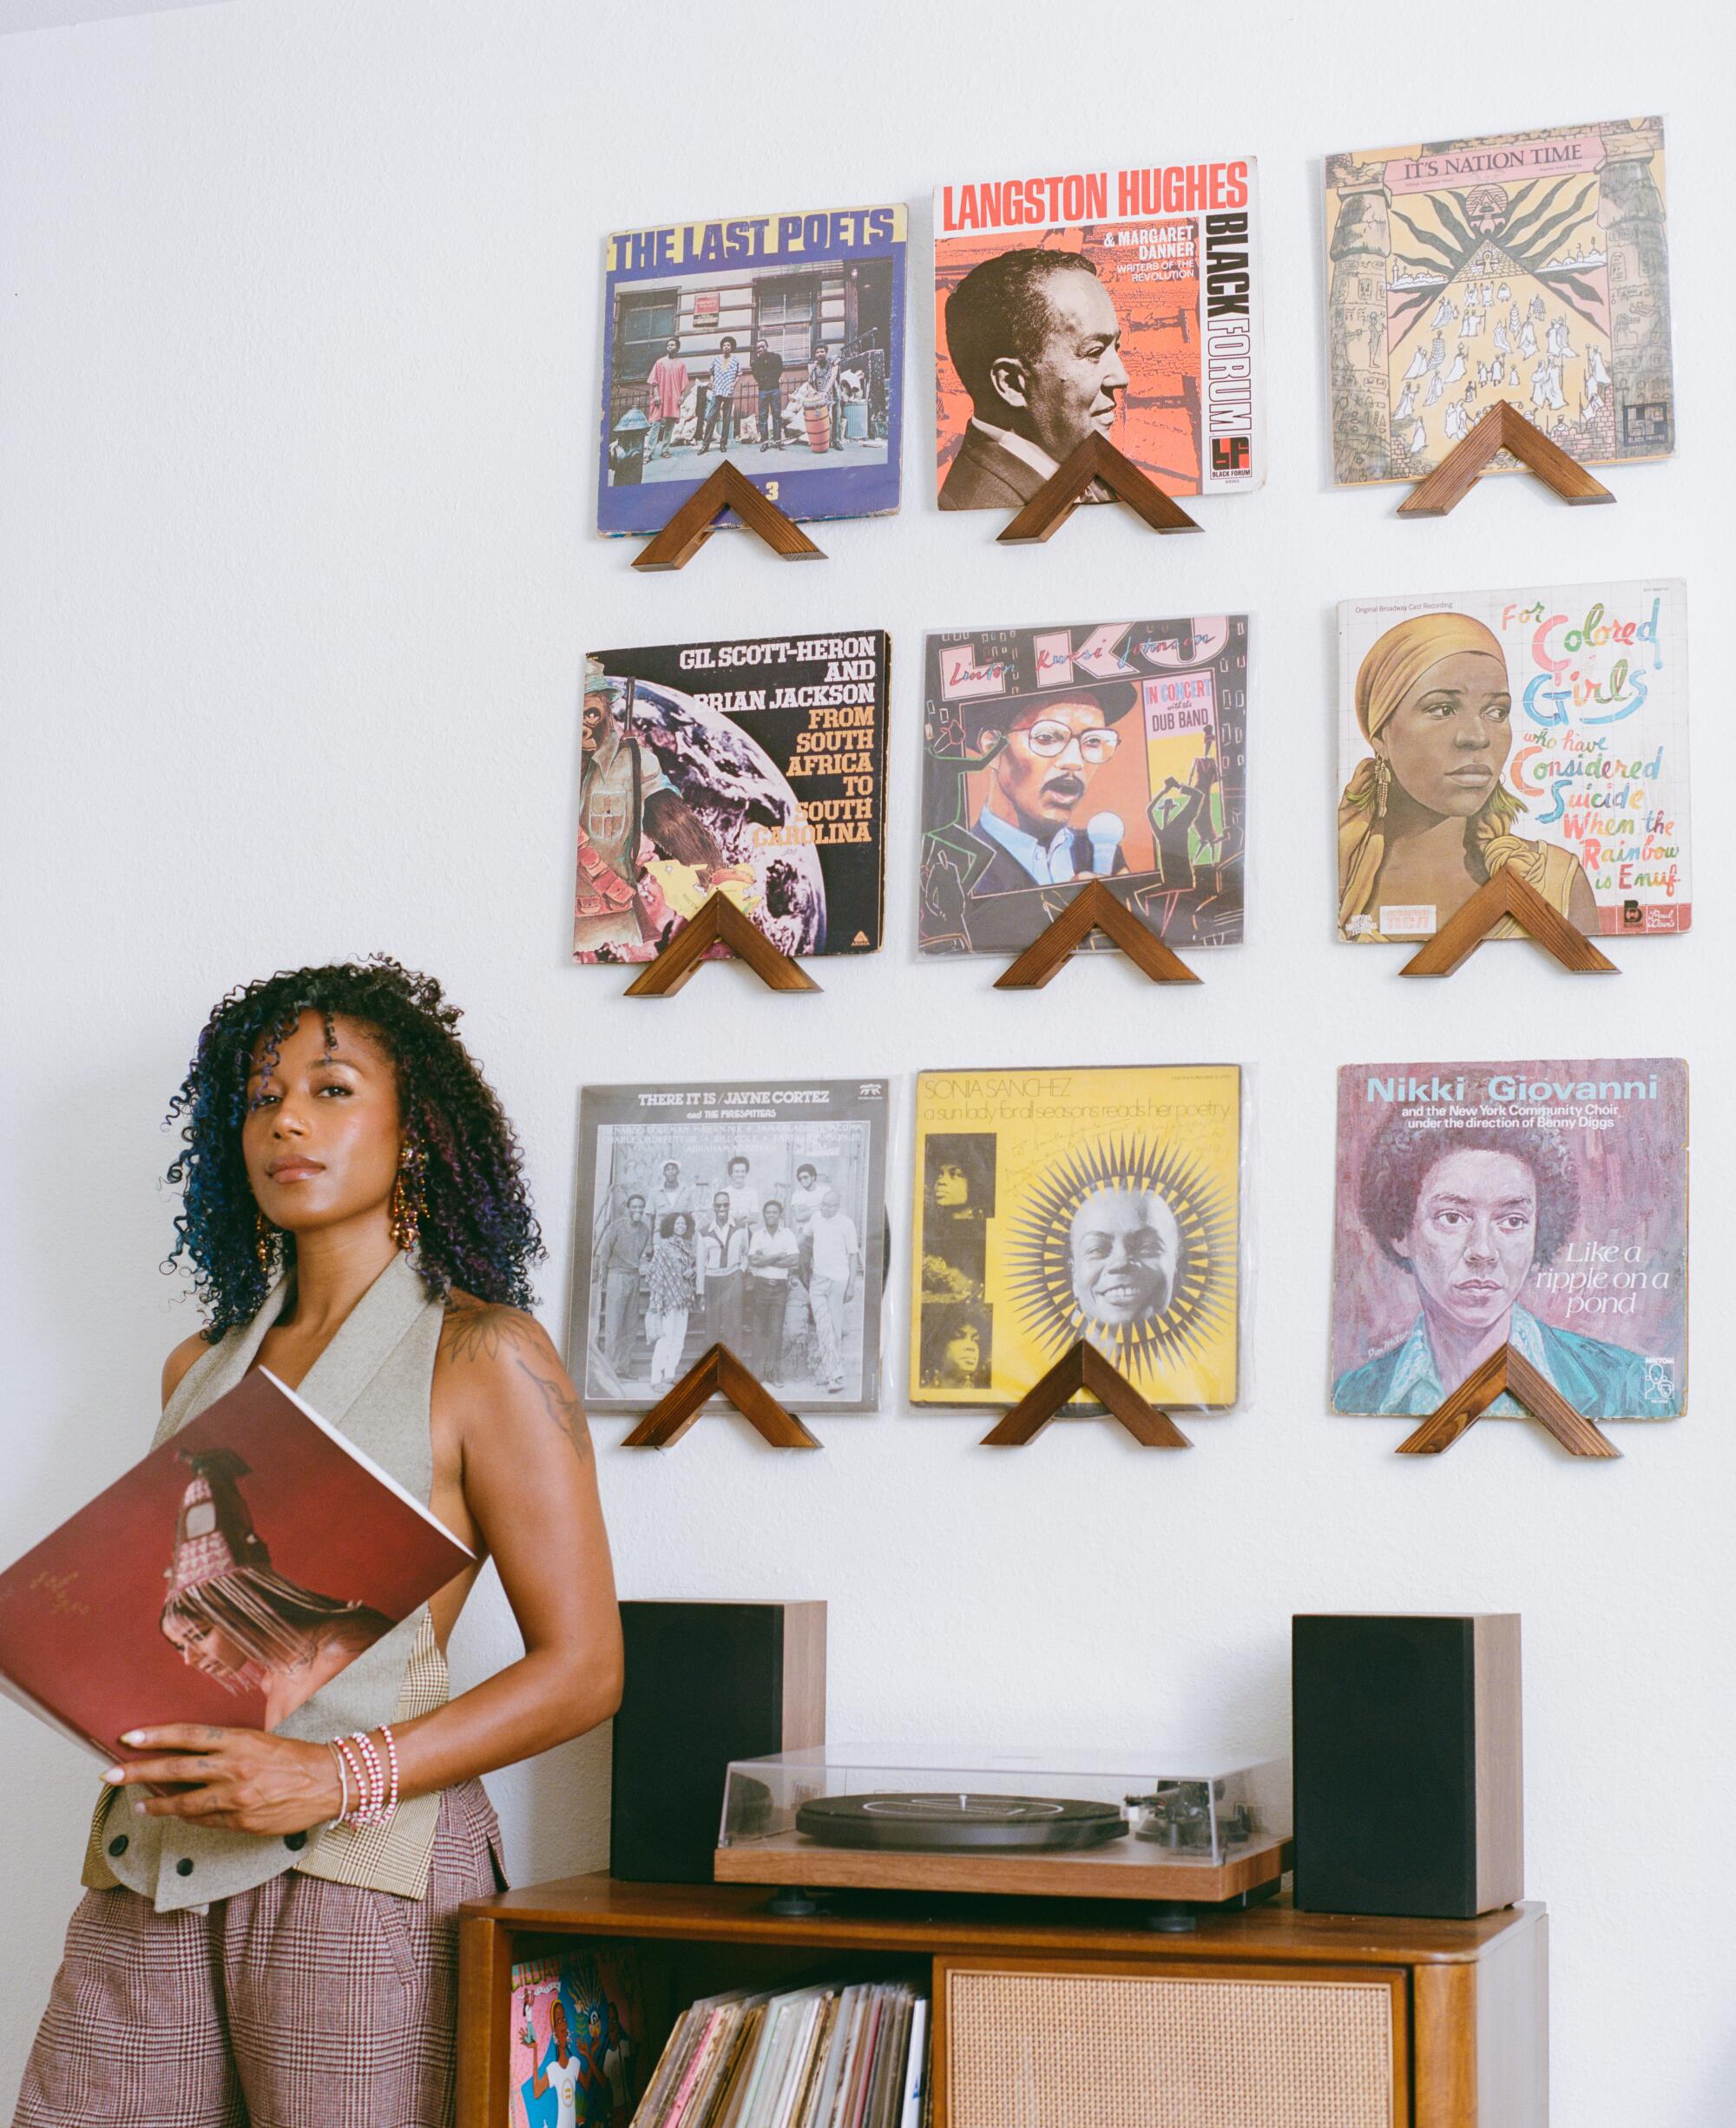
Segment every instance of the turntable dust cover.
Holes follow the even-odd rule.
[[[1080,885],[1099,877],[1169,945],[1236,944],[1242,938],[1249,629],[1246,615],[1213,615],[1047,627],[987,629],[930,635],[926,644],[919,944],[924,954],[1016,954],[1048,927]],[[1095,930],[1081,949],[1108,946]]]
[[[1010,1406],[1080,1339],[1095,1345],[1154,1403],[1216,1408],[1234,1402],[1238,1382],[1241,1071],[1235,1065],[927,1072],[917,1077],[911,1398],[917,1405]]]
[[[1345,1066],[1338,1076],[1336,1252],[1332,1335],[1332,1408],[1344,1413],[1429,1415],[1494,1351],[1509,1343],[1588,1418],[1671,1418],[1687,1409],[1687,1071],[1677,1058]],[[1504,1394],[1489,1409],[1509,1415],[1518,1409]]]
[[[1675,441],[1663,121],[1648,117],[1338,154],[1325,161],[1327,318],[1333,476],[1341,485],[1423,477],[1498,404],[1511,404],[1571,456],[1588,465],[1669,456]]]
[[[881,943],[889,637],[878,630],[819,636],[718,640],[594,653],[588,657],[581,726],[573,958],[580,962],[650,961],[714,892],[722,891],[792,957],[871,951]]]

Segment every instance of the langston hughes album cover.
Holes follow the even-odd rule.
[[[885,514],[898,508],[902,415],[906,208],[902,205],[792,211],[618,233],[606,241],[604,291],[604,358],[597,525],[603,534],[650,534],[727,458],[788,516],[799,520]]]
[[[1243,936],[1248,621],[1241,614],[932,634],[926,640],[919,936],[923,953],[1017,953],[1049,926],[1079,883],[1100,878],[1171,945],[1233,944]],[[1108,943],[1093,931],[1083,950]]]
[[[1253,491],[1266,476],[1254,161],[1246,159],[957,181],[937,187],[934,203],[939,507],[1016,510],[1082,443],[1101,433],[1167,493],[1182,496]]]
[[[1581,1412],[1591,1419],[1672,1418],[1687,1407],[1687,1080],[1686,1063],[1674,1058],[1346,1066],[1339,1071],[1332,1409],[1345,1413],[1427,1415],[1499,1347],[1509,1343]],[[1510,1414],[1517,1408],[1504,1395],[1490,1410]]]
[[[578,1230],[568,1339],[568,1365],[589,1409],[601,1415],[647,1411],[714,1343],[725,1343],[781,1402],[805,1409],[868,1410],[878,1403],[881,1294],[884,1262],[885,1084],[876,1080],[585,1087],[580,1100]]]
[[[593,653],[588,657],[582,713],[574,957],[578,962],[648,962],[717,890],[724,892],[791,956],[871,951],[881,942],[889,637],[877,630],[827,635],[707,642]]]
[[[1513,404],[1571,456],[1590,464],[1669,456],[1675,443],[1663,122],[1656,116],[1333,154],[1325,164],[1327,316],[1333,466],[1339,484],[1416,479],[1428,473],[1497,404]]]
[[[1338,929],[1351,941],[1412,940],[1434,934],[1493,873],[1509,866],[1587,936],[1684,932],[1691,922],[1685,587],[1668,580],[1351,601],[1339,606]],[[1491,936],[1522,936],[1509,918]]]
[[[1228,1406],[1238,1394],[1241,1069],[1235,1065],[927,1072],[917,1077],[910,1393],[913,1403],[956,1407],[1011,1405],[1082,1338],[1096,1346],[1152,1402],[1203,1408]]]
[[[274,1729],[351,1662],[361,1657],[473,1560],[471,1553],[387,1474],[266,1371],[255,1369],[0,1575],[0,1685],[64,1735],[112,1763],[123,1730],[185,1721]]]

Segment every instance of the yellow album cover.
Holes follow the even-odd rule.
[[[1174,1406],[1226,1407],[1237,1397],[1241,1069],[1233,1065],[928,1072],[917,1075],[911,1396],[914,1404],[1010,1407],[1081,1338],[1095,1345],[1151,1402]]]

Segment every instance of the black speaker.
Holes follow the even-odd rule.
[[[816,1745],[825,1742],[825,1603],[625,1602],[621,1605],[625,1661],[623,1697],[613,1724],[610,1874],[616,1878],[650,1882],[711,1882],[728,1762]]]
[[[1520,1619],[1512,1613],[1476,1616],[1297,1616],[1292,1622],[1295,1906],[1301,1909],[1376,1915],[1472,1918],[1522,1898]]]

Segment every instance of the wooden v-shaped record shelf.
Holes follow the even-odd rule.
[[[719,519],[726,510],[733,510],[743,526],[758,535],[783,560],[825,559],[824,553],[789,517],[727,458],[700,487],[674,511],[663,528],[653,536],[632,564],[635,569],[648,572],[674,570],[684,567],[717,528]]]
[[[668,997],[678,992],[720,945],[745,962],[769,988],[783,992],[817,992],[820,987],[796,961],[779,949],[728,897],[719,890],[681,928],[628,987],[624,995],[635,997]]]
[[[1616,498],[1581,464],[1528,418],[1515,404],[1503,400],[1484,414],[1464,437],[1415,488],[1396,513],[1404,518],[1445,516],[1469,492],[1496,455],[1504,450],[1569,506],[1612,503]]]
[[[1095,432],[1076,449],[998,535],[998,544],[1035,543],[1046,541],[1068,520],[1094,482],[1101,483],[1155,531],[1163,534],[1199,532],[1202,528],[1182,508],[1101,433]]]
[[[1548,1430],[1572,1456],[1618,1461],[1621,1454],[1592,1421],[1582,1415],[1509,1343],[1503,1346],[1470,1375],[1400,1445],[1396,1453],[1416,1455],[1442,1454],[1463,1435],[1503,1392]]]
[[[1093,878],[1075,894],[1062,912],[1025,948],[995,982],[996,989],[1035,989],[1047,984],[1094,929],[1101,930],[1154,982],[1194,984],[1201,979],[1100,879]]]
[[[1510,919],[1571,973],[1620,972],[1598,948],[1509,865],[1497,870],[1398,972],[1404,976],[1442,976],[1454,972],[1504,919]]]
[[[1024,1447],[1056,1416],[1073,1396],[1083,1393],[1092,1397],[1144,1447],[1184,1448],[1193,1445],[1167,1413],[1154,1407],[1095,1346],[1082,1339],[984,1435],[982,1446]]]
[[[722,1395],[771,1446],[789,1448],[818,1448],[822,1445],[796,1415],[786,1409],[725,1344],[714,1343],[622,1442],[623,1448],[670,1448],[689,1430],[713,1395]]]

